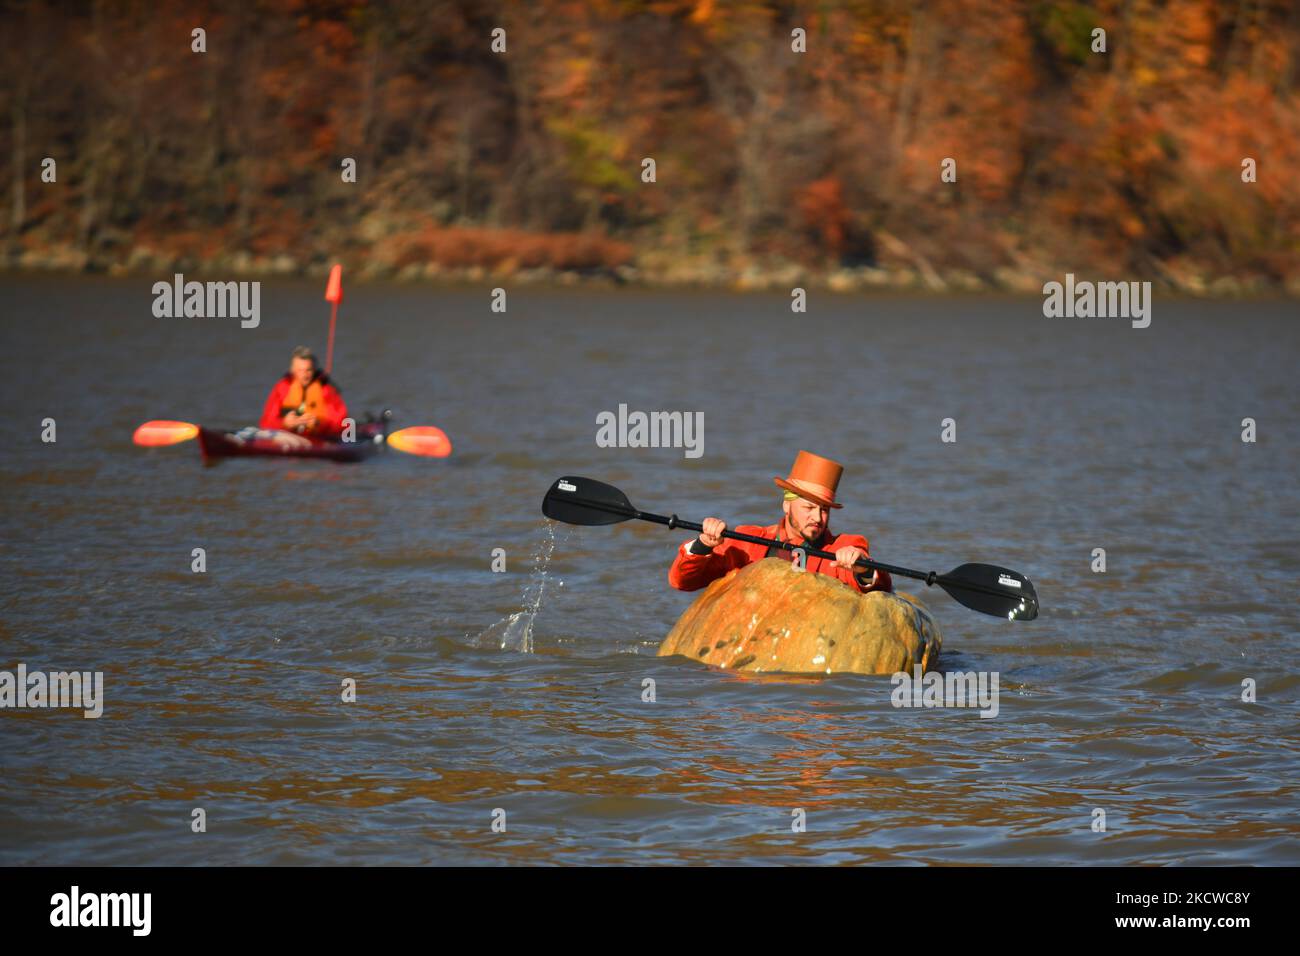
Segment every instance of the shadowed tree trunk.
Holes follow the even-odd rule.
[[[12,140],[11,158],[12,200],[10,223],[10,230],[15,240],[21,231],[26,217],[25,192],[26,176],[26,148],[27,126],[26,108],[27,94],[27,78],[24,70],[12,96],[11,114]]]

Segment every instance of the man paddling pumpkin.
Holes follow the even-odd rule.
[[[286,431],[318,438],[337,438],[342,431],[343,421],[347,416],[347,408],[341,396],[326,374],[320,370],[314,353],[304,345],[293,350],[290,368],[273,388],[267,398],[259,425],[262,429]]]
[[[860,592],[893,590],[889,573],[877,570],[855,571],[854,562],[870,556],[868,539],[860,535],[831,533],[829,526],[829,510],[843,506],[834,500],[843,467],[832,460],[800,450],[788,478],[773,478],[776,485],[784,491],[782,520],[770,526],[737,526],[738,532],[834,553],[835,561],[808,555],[805,570],[831,576]],[[701,535],[681,545],[669,571],[670,586],[683,591],[696,591],[733,570],[770,556],[795,561],[795,552],[721,537],[727,523],[715,518],[705,518]]]

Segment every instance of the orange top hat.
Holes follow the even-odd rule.
[[[841,504],[835,502],[835,494],[843,469],[842,464],[800,449],[787,480],[777,477],[773,479],[777,486],[809,501],[830,508],[842,508]]]

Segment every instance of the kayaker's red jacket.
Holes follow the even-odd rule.
[[[710,554],[698,555],[691,552],[690,547],[695,538],[681,544],[669,572],[669,582],[673,588],[685,591],[698,590],[733,570],[767,557],[768,546],[725,538]],[[808,554],[804,565],[807,571],[831,575],[860,593],[893,590],[891,576],[882,570],[873,585],[871,569],[863,569],[856,573],[836,566],[836,562]],[[847,546],[856,546],[869,554],[868,538],[852,534],[824,534],[818,550],[832,552]],[[775,540],[782,524],[778,523],[766,527],[742,525],[730,530]],[[774,556],[793,561],[793,552],[778,550]],[[858,580],[857,573],[862,573],[867,585]]]
[[[284,424],[284,415],[305,403],[309,411],[317,416],[317,426],[308,433],[313,437],[330,438],[338,436],[343,429],[343,421],[348,415],[346,406],[337,389],[322,372],[309,384],[305,398],[292,375],[286,373],[271,390],[265,403],[259,427],[263,429],[282,430],[293,430]]]

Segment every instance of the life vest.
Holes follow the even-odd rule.
[[[281,410],[281,417],[291,412],[315,415],[319,421],[325,419],[328,408],[324,392],[324,383],[318,374],[308,385],[305,391],[295,378],[292,382],[282,401]],[[305,431],[302,425],[299,430]]]

